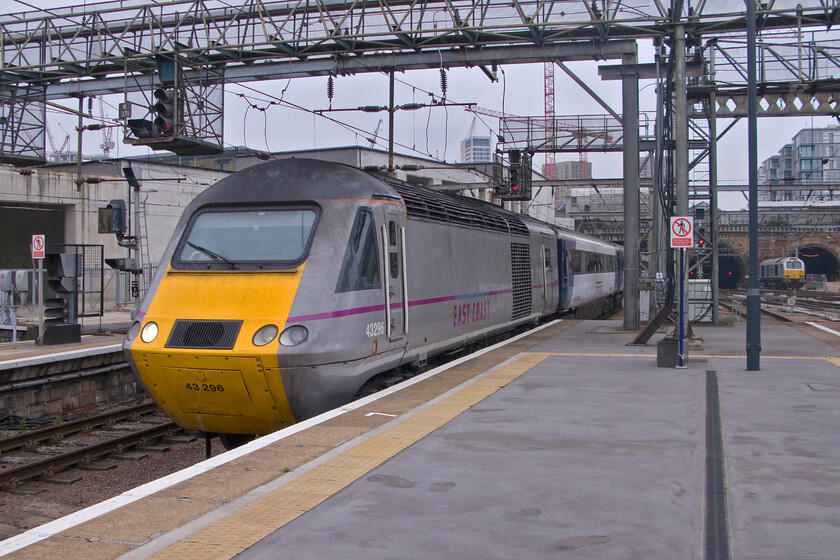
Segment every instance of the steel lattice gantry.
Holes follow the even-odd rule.
[[[48,97],[123,91],[122,74],[154,69],[153,56],[183,57],[193,63],[225,67],[227,81],[377,71],[385,67],[405,69],[427,67],[527,62],[546,57],[546,51],[528,54],[530,48],[583,41],[591,45],[587,53],[572,54],[569,58],[608,58],[612,40],[669,36],[674,22],[685,9],[680,1],[666,7],[658,0],[565,0],[429,0],[351,1],[333,0],[283,1],[247,0],[237,7],[217,0],[176,0],[164,3],[123,0],[0,15],[0,78],[3,83],[48,83]],[[809,27],[830,28],[840,17],[837,0],[812,0],[804,2],[771,2],[760,12],[764,30]],[[694,34],[705,37],[743,31],[745,15],[726,0],[704,0],[686,14]],[[497,51],[494,56],[480,57],[473,51],[496,46],[529,48]]]

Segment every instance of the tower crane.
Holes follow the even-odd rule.
[[[100,146],[106,159],[110,157],[110,150],[116,147],[116,145],[112,138],[113,134],[113,128],[103,126],[102,131],[102,137],[103,141]],[[99,116],[103,122],[105,121],[104,108],[102,98],[98,98],[99,104]]]
[[[555,111],[554,78],[554,62],[550,60],[544,63],[544,81],[545,95],[544,112],[546,132],[546,138],[552,138],[552,146],[555,136],[554,121]],[[552,151],[548,151],[545,156],[546,177],[552,179],[556,179],[555,153]],[[581,161],[586,162],[586,156],[585,152],[579,152],[578,178],[582,178]]]

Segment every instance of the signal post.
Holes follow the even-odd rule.
[[[675,368],[682,369],[688,368],[685,362],[685,310],[686,306],[685,295],[685,271],[686,267],[685,256],[685,249],[694,247],[693,221],[690,217],[680,216],[682,217],[670,217],[670,244],[671,248],[679,249],[679,297],[678,342],[678,362]]]

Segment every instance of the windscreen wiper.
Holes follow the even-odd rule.
[[[234,269],[238,268],[235,262],[211,250],[188,241],[186,243],[191,247],[206,254],[215,259],[220,260],[230,265]]]

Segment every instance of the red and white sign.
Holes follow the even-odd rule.
[[[689,217],[672,217],[670,220],[670,248],[693,248],[693,234],[692,219]]]
[[[45,234],[36,234],[32,236],[31,248],[32,254],[32,259],[45,259]]]

